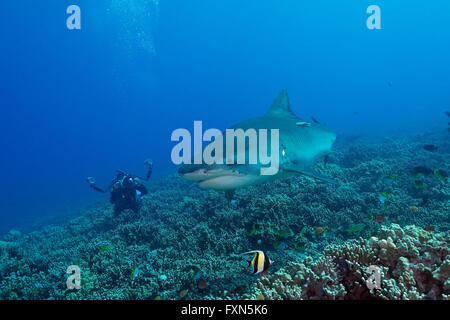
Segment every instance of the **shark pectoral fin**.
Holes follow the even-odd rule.
[[[304,168],[288,167],[290,166],[283,168],[284,171],[293,172],[294,172],[308,176],[322,181],[337,185],[341,184],[337,181],[327,177],[309,168]]]
[[[310,171],[301,172],[306,175],[317,179],[322,181],[330,183],[335,185],[339,185],[340,183],[337,181],[326,176],[322,175],[322,174],[312,170],[308,170]]]

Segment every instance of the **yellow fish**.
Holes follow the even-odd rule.
[[[251,261],[250,260],[248,266],[253,268],[252,269],[252,273],[255,274],[259,274],[267,270],[273,262],[267,256],[263,251],[257,250],[253,250],[255,251],[251,251],[243,253],[242,254],[247,254],[256,253]]]

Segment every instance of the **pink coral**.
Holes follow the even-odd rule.
[[[398,225],[394,224],[389,227],[383,227],[377,237],[373,237],[367,241],[362,239],[348,241],[340,245],[329,246],[322,255],[315,259],[308,257],[301,263],[291,263],[273,275],[259,280],[255,289],[255,297],[262,292],[267,299],[450,299],[450,232],[433,234],[415,226],[409,226],[402,228]],[[370,276],[366,271],[368,266],[376,266],[380,272],[381,282],[379,289],[374,288],[368,289],[367,282]]]

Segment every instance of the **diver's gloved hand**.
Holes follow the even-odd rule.
[[[148,158],[150,159],[145,160],[144,165],[151,166],[153,165],[153,163],[152,159]]]
[[[86,181],[87,179],[87,181],[90,185],[94,185],[95,183],[95,178],[91,177],[87,177]]]

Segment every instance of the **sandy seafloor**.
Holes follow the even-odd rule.
[[[111,204],[105,203],[59,225],[49,225],[29,233],[9,232],[0,243],[0,299],[348,299],[448,299],[450,295],[450,183],[443,174],[450,171],[450,132],[442,131],[406,137],[368,138],[353,136],[339,137],[327,165],[318,162],[317,170],[339,181],[338,186],[317,181],[302,176],[238,190],[230,204],[222,193],[202,190],[175,174],[147,183],[151,193],[144,197],[142,210],[138,214],[127,210],[115,218]],[[265,275],[252,275],[246,264],[251,257],[239,255],[250,250],[263,250],[274,261]],[[368,265],[378,265],[382,270],[382,289],[370,291],[365,285],[368,275],[365,270]],[[78,265],[81,271],[81,290],[68,290],[66,269],[69,265]],[[421,165],[432,171],[426,174],[412,174],[411,169]],[[423,144],[434,144],[439,147],[435,152],[424,151]]]

